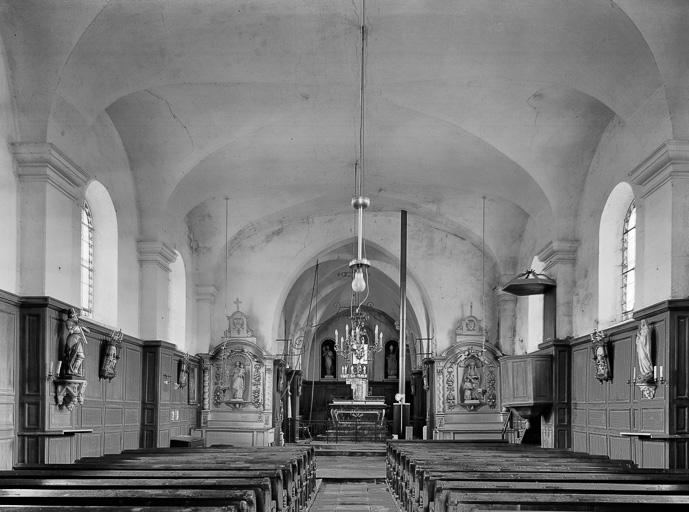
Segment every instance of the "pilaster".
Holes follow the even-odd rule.
[[[19,181],[20,255],[20,292],[25,295],[50,296],[75,304],[80,304],[80,235],[81,229],[79,200],[83,195],[83,188],[88,178],[86,173],[53,145],[48,143],[13,143],[11,146],[16,164]]]
[[[555,337],[564,338],[572,334],[573,299],[575,282],[574,277],[574,271],[578,240],[555,240],[547,244],[539,253],[538,257],[544,264],[543,272],[555,280],[557,284],[555,295]],[[544,336],[549,331],[544,326]],[[543,318],[546,323],[549,319]]]
[[[498,337],[500,348],[503,352],[510,354],[514,354],[514,341],[516,326],[516,314],[517,296],[500,290],[496,292],[498,304],[499,330]]]
[[[631,182],[637,187],[637,275],[639,279],[636,284],[636,309],[670,298],[686,297],[689,293],[689,267],[686,263],[689,252],[689,180],[689,141],[679,140],[668,140],[659,147],[645,160],[630,173]]]
[[[170,264],[175,260],[176,255],[172,249],[162,242],[150,241],[139,241],[137,245],[141,276],[140,283],[140,330],[142,339],[157,339],[164,340],[168,339],[169,323],[169,282]]]
[[[213,307],[218,291],[214,285],[196,285],[196,343],[197,351],[207,352],[211,344],[212,329]]]

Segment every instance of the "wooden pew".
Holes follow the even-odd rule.
[[[685,506],[689,501],[689,475],[648,471],[640,473],[630,461],[613,461],[606,457],[514,445],[504,445],[500,443],[412,442],[388,442],[386,462],[388,481],[401,506],[410,512],[487,510],[494,508],[516,510],[521,507],[556,510],[574,509],[585,510],[629,510],[632,506],[644,510]]]
[[[249,490],[209,489],[155,489],[137,488],[96,489],[86,488],[70,487],[61,489],[35,488],[16,488],[0,489],[0,503],[4,507],[11,504],[44,506],[49,505],[61,505],[122,507],[149,506],[154,505],[172,507],[201,506],[222,506],[229,510],[233,509],[237,512],[251,512],[256,511],[256,500],[255,493]]]
[[[253,502],[236,505],[248,510],[297,512],[307,507],[315,492],[315,453],[313,448],[227,448],[180,448],[143,450],[83,460],[76,464],[58,465],[24,465],[12,472],[0,472],[0,485],[6,493],[0,496],[0,503],[30,506],[34,503],[21,500],[31,494],[38,500],[41,493],[30,493],[34,490],[46,491],[67,490],[65,499],[76,506],[82,506],[93,491],[104,489],[115,496],[113,502],[120,506],[127,506],[126,500],[136,500],[136,496],[149,497],[151,506],[165,506],[152,499],[161,500],[156,493],[168,491],[188,494],[188,506],[214,507],[217,493],[225,492],[229,495],[244,490],[253,493]],[[116,496],[119,491],[130,492],[126,499]],[[198,491],[209,492],[204,500]],[[78,491],[84,491],[77,500]]]

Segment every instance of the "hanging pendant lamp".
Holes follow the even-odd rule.
[[[545,274],[539,273],[532,269],[528,269],[511,280],[503,287],[503,291],[519,296],[525,296],[543,294],[552,288],[556,286],[556,282]]]

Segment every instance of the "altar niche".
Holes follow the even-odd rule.
[[[335,379],[337,370],[337,355],[335,349],[335,344],[334,340],[329,339],[321,342],[321,371],[320,375],[321,379]]]
[[[399,359],[398,342],[395,340],[390,340],[385,345],[385,379],[399,379],[399,374],[398,368],[399,366]]]

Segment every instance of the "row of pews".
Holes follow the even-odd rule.
[[[689,474],[656,470],[640,470],[630,461],[612,460],[606,457],[575,453],[567,450],[549,449],[491,441],[389,441],[387,445],[386,470],[388,484],[401,509],[410,512],[472,512],[484,510],[577,510],[618,511],[684,509],[689,505]]]
[[[208,448],[164,448],[132,450],[117,454],[81,459],[74,464],[24,465],[13,470],[0,472],[0,510],[41,511],[113,511],[148,512],[179,510],[192,512],[298,512],[307,510],[316,492],[316,469],[315,454],[312,447],[282,447],[278,448],[215,446]]]

